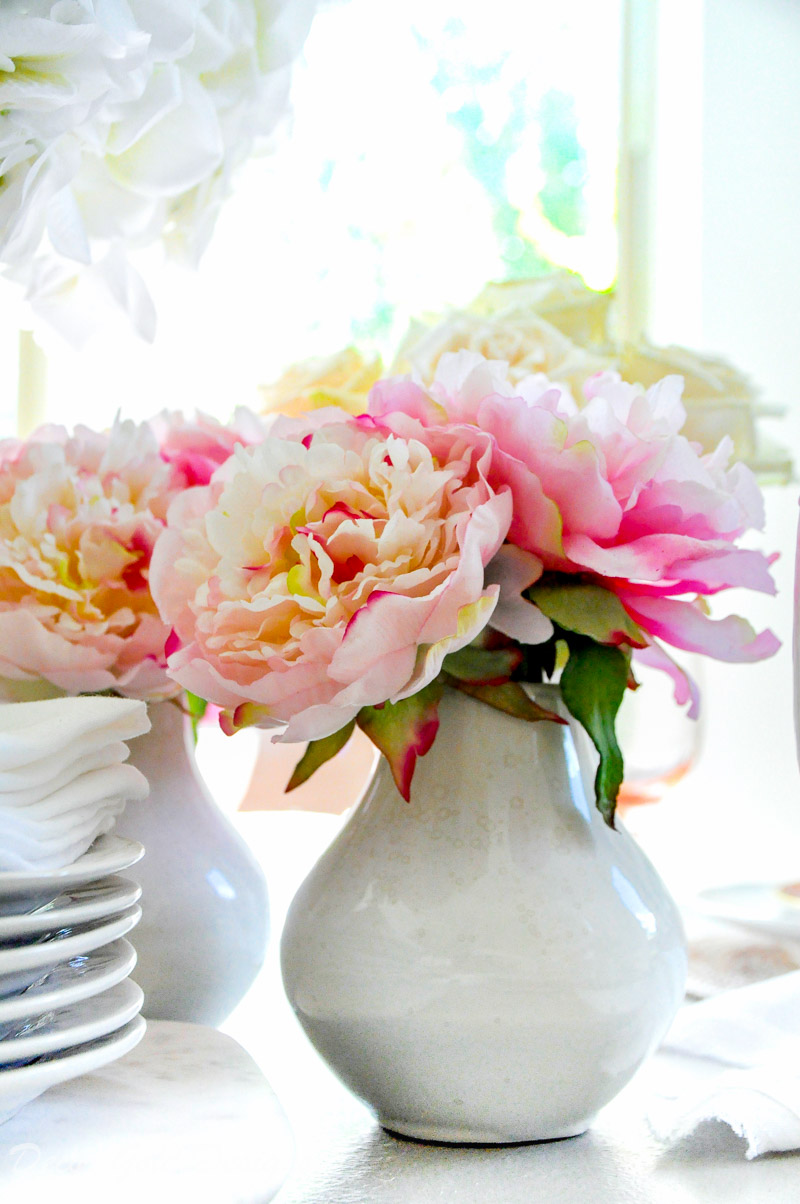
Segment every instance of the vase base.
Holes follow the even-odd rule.
[[[427,1125],[379,1117],[379,1123],[391,1135],[400,1139],[429,1144],[459,1146],[513,1146],[544,1143],[568,1139],[582,1135],[591,1125],[593,1117],[545,1134],[520,1135],[476,1128],[450,1128],[433,1124]]]

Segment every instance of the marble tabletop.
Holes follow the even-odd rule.
[[[283,1181],[293,1159],[293,1141],[281,1107],[255,1063],[233,1039],[214,1030],[194,1025],[149,1021],[147,1033],[138,1047],[119,1061],[86,1076],[51,1088],[0,1128],[0,1199],[5,1204],[110,1204],[158,1204],[170,1200],[204,1204],[267,1204]]]

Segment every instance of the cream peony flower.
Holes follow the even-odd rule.
[[[153,337],[156,316],[143,282],[127,260],[126,249],[163,239],[170,253],[196,262],[208,242],[220,204],[229,191],[234,170],[250,154],[257,138],[270,133],[286,110],[291,64],[306,36],[316,0],[176,0],[160,5],[147,0],[83,0],[71,3],[48,0],[6,0],[0,12],[0,259],[10,276],[24,285],[33,308],[78,342],[88,335],[97,315],[82,310],[103,299],[124,309],[143,338]]]
[[[71,694],[112,689],[133,697],[156,698],[173,696],[179,688],[165,675],[164,645],[168,630],[160,619],[148,588],[147,571],[150,551],[162,529],[168,501],[177,485],[175,470],[161,458],[155,436],[148,426],[122,421],[107,435],[79,427],[71,438],[63,428],[43,427],[24,445],[11,440],[0,445],[0,678],[0,694],[18,697],[19,689],[10,683],[43,682]]]
[[[296,417],[309,411],[330,406],[337,406],[351,414],[359,414],[366,410],[369,391],[381,376],[383,369],[379,356],[368,359],[351,346],[331,356],[310,359],[292,366],[273,384],[260,387],[264,415],[278,413]]]
[[[206,487],[188,490],[174,501],[151,563],[151,585],[162,616],[173,625],[168,668],[177,683],[226,710],[231,729],[251,722],[267,728],[287,725],[280,739],[290,742],[320,739],[341,731],[364,708],[397,702],[419,692],[436,678],[445,655],[468,644],[490,619],[499,587],[484,585],[484,568],[503,542],[511,517],[510,493],[496,493],[485,483],[492,442],[475,429],[418,430],[425,440],[392,436],[372,420],[351,420],[330,410],[303,435],[290,423],[287,437],[274,433],[258,446],[239,450]]]
[[[117,422],[110,432],[98,433],[79,426],[72,437],[62,427],[42,427],[27,441],[8,440],[0,444],[0,697],[12,698],[41,693],[44,686],[74,694],[107,690],[148,699],[170,697],[180,689],[165,673],[168,628],[159,617],[149,586],[150,553],[163,528],[171,499],[197,483],[205,484],[238,445],[259,441],[265,434],[256,416],[239,410],[234,423],[226,427],[202,415],[188,420],[178,413],[165,413],[148,423]]]

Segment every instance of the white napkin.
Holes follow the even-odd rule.
[[[135,767],[124,763],[129,753],[124,741],[149,730],[145,702],[101,696],[89,696],[0,705],[0,872],[46,872],[66,866],[82,855],[99,835],[110,831],[127,801],[141,801],[149,793],[147,780]]]
[[[98,836],[111,831],[117,818],[123,811],[127,800],[118,798],[109,800],[102,811],[95,810],[65,832],[34,840],[26,840],[15,833],[10,839],[0,834],[0,845],[4,845],[0,865],[4,871],[44,873],[71,864],[86,852]]]
[[[683,1007],[660,1049],[673,1056],[659,1077],[655,1097],[648,1108],[648,1119],[657,1137],[673,1141],[689,1133],[705,1120],[721,1119],[747,1141],[746,1157],[750,1159],[767,1152],[800,1149],[800,970]]]
[[[0,704],[0,771],[15,771],[22,767],[47,766],[51,771],[40,781],[59,773],[80,754],[90,753],[114,741],[124,741],[147,732],[150,726],[145,704],[137,700],[103,696],[82,696],[38,701]]]
[[[124,762],[129,756],[130,751],[124,742],[116,741],[89,753],[81,753],[63,767],[61,771],[39,782],[34,782],[34,778],[50,771],[47,760],[13,772],[0,773],[0,799],[21,806],[36,803],[72,781],[81,774]],[[32,772],[26,773],[25,768]]]
[[[145,776],[132,765],[122,763],[80,773],[69,782],[34,802],[19,804],[16,796],[0,794],[0,830],[5,821],[21,829],[38,829],[42,824],[57,825],[59,821],[69,820],[69,816],[89,806],[97,806],[105,799],[117,797],[140,801],[147,797],[149,787]]]

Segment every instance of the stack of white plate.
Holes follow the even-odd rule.
[[[140,919],[139,886],[118,874],[141,858],[143,846],[118,835],[102,835],[73,863],[55,870],[0,871],[0,1122],[9,1119],[19,1108],[52,1086],[105,1065],[132,1049],[145,1033],[145,1022],[139,1014],[143,999],[141,989],[128,978],[136,962],[135,951],[125,938]]]

